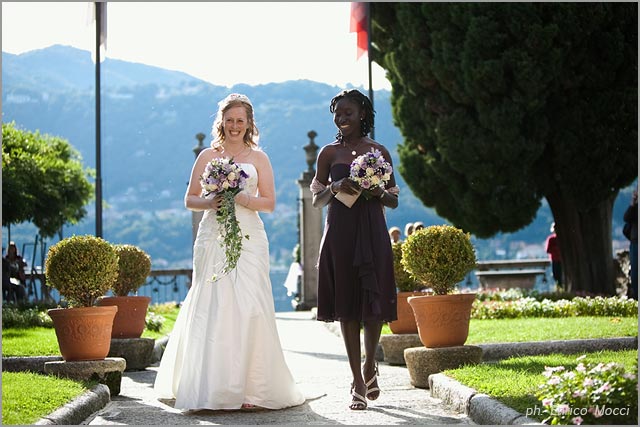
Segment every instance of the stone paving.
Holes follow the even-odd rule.
[[[158,367],[152,366],[143,371],[126,371],[123,376],[120,395],[112,397],[110,402],[101,410],[84,420],[83,424],[100,425],[173,425],[204,424],[334,424],[367,425],[428,424],[475,424],[468,416],[437,398],[431,397],[429,390],[412,387],[407,367],[380,363],[379,385],[382,390],[381,395],[376,401],[369,402],[369,409],[365,411],[353,411],[348,408],[349,403],[350,373],[342,339],[324,324],[315,320],[310,312],[294,312],[290,313],[277,313],[277,324],[286,359],[294,377],[307,398],[306,402],[299,406],[282,410],[208,411],[182,412],[173,408],[170,401],[159,401],[152,388]]]

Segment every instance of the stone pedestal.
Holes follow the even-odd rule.
[[[152,365],[158,362],[160,362],[164,352],[169,340],[169,336],[167,335],[155,340],[154,347],[151,358],[151,363]]]
[[[323,233],[323,209],[314,208],[312,204],[313,196],[310,189],[310,185],[315,174],[314,166],[316,162],[318,147],[313,140],[318,134],[312,130],[307,133],[309,144],[303,147],[305,151],[308,168],[297,182],[300,188],[299,195],[299,220],[298,225],[302,274],[299,301],[295,306],[296,311],[309,310],[317,306],[318,297],[317,292],[317,286],[318,270],[316,266]]]
[[[110,391],[111,396],[119,395],[122,376],[126,366],[125,359],[117,357],[108,357],[102,360],[82,361],[61,361],[45,362],[44,369],[46,374],[78,380],[95,380],[108,386]]]
[[[404,357],[410,376],[411,384],[416,387],[421,388],[429,388],[428,377],[433,374],[441,372],[447,369],[454,369],[466,365],[472,365],[479,364],[482,360],[482,350],[479,346],[464,345],[460,346],[437,348],[418,347],[412,348],[407,348],[404,352]]]
[[[150,338],[112,338],[108,356],[123,358],[126,360],[126,371],[139,370],[143,370],[153,363],[153,355],[155,340]]]
[[[380,343],[382,347],[384,355],[384,361],[392,365],[406,365],[404,354],[405,349],[415,347],[423,347],[418,334],[386,334],[380,336]]]

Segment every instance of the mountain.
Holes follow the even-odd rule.
[[[262,215],[269,238],[273,265],[289,265],[293,248],[297,242],[298,180],[307,166],[303,147],[309,142],[307,134],[311,129],[317,132],[316,144],[321,146],[332,141],[336,132],[329,109],[329,100],[343,88],[306,80],[301,80],[252,86],[241,84],[231,88],[213,85],[183,73],[107,58],[102,64],[101,147],[103,190],[103,235],[109,242],[137,244],[151,255],[155,268],[189,267],[191,260],[191,213],[183,207],[183,198],[193,162],[196,133],[206,133],[205,146],[211,141],[210,132],[218,101],[231,92],[245,93],[254,102],[261,145],[271,158],[276,180],[277,204],[275,214]],[[89,52],[57,45],[17,55],[2,52],[2,119],[24,129],[63,137],[79,150],[86,165],[95,169],[95,68]],[[518,232],[475,241],[479,259],[545,256],[541,246],[547,235],[552,216],[544,200],[535,222]],[[403,228],[405,223],[421,220],[425,225],[447,223],[431,209],[424,207],[411,193],[399,173],[397,179],[401,190],[400,209],[387,210],[388,225]],[[403,141],[399,131],[393,124],[389,92],[382,90],[374,93],[376,116],[375,138],[389,148],[396,166],[398,161],[396,146]],[[614,209],[614,236],[619,237],[620,245],[626,244],[621,236],[622,214],[629,200],[631,189],[626,189]],[[63,229],[64,236],[95,232],[95,208],[90,205],[88,217],[78,225]],[[19,242],[33,241],[36,229],[26,224],[11,227],[11,238]]]
[[[48,48],[31,51],[18,55],[2,52],[3,77],[8,77],[11,81],[2,83],[13,89],[24,87],[34,89],[39,88],[45,91],[54,91],[73,90],[95,92],[95,67],[89,52],[62,45],[55,45]],[[163,85],[171,87],[185,83],[195,83],[201,81],[185,73],[166,70],[156,67],[107,58],[103,63],[101,69],[101,80],[103,87],[111,88],[133,86],[141,84],[152,84]]]

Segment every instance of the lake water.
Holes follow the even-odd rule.
[[[149,279],[138,291],[137,295],[148,296],[152,298],[151,304],[163,303],[174,301],[180,302],[184,300],[188,291],[187,286],[187,278],[183,276],[176,277],[172,276],[160,276]],[[287,290],[284,285],[288,272],[287,270],[277,269],[272,269],[270,275],[275,311],[279,312],[294,311],[291,303],[293,298],[287,295]]]
[[[138,291],[137,295],[151,297],[151,304],[155,304],[175,301],[182,302],[186,296],[188,290],[187,285],[188,279],[184,276],[160,276],[149,279]],[[275,311],[280,312],[294,311],[292,304],[292,297],[287,296],[287,290],[284,285],[289,270],[276,269],[272,269],[270,275]],[[34,301],[43,299],[43,290],[48,293],[54,301],[60,302],[60,296],[57,290],[42,286],[39,280],[32,281],[28,279],[27,282],[29,299]]]

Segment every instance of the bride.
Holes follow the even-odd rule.
[[[174,408],[185,410],[210,409],[235,409],[256,407],[278,409],[302,404],[305,399],[297,387],[285,361],[276,327],[274,306],[269,273],[269,247],[263,223],[257,212],[272,212],[275,206],[275,190],[273,172],[268,156],[257,146],[258,130],[254,121],[252,104],[246,96],[232,93],[221,101],[212,129],[214,142],[200,153],[194,164],[185,198],[186,208],[196,211],[205,211],[198,230],[194,245],[192,285],[183,303],[162,358],[154,386],[160,398],[175,399]],[[200,178],[206,166],[213,158],[232,158],[248,175],[245,188],[235,196],[236,216],[243,234],[241,254],[236,267],[227,274],[220,274],[219,266],[225,263],[225,251],[220,241],[216,213],[223,201],[220,195],[210,198],[204,197]]]

